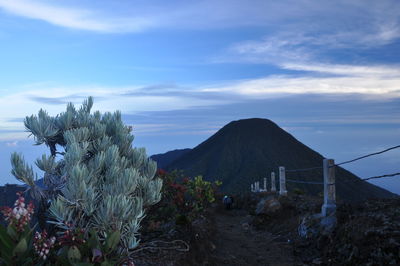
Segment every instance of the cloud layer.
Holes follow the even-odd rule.
[[[108,87],[76,87],[72,88],[66,87],[55,88],[51,87],[41,90],[33,90],[7,95],[0,98],[0,105],[3,110],[0,115],[0,139],[7,139],[11,136],[16,137],[9,131],[23,131],[22,118],[28,115],[36,113],[42,107],[53,115],[63,111],[67,102],[79,104],[88,96],[94,96],[96,100],[94,108],[103,111],[113,111],[118,109],[127,114],[132,114],[149,111],[159,111],[182,110],[198,107],[215,106],[244,102],[253,99],[266,99],[287,97],[291,95],[305,95],[309,94],[328,95],[333,98],[337,95],[358,95],[365,100],[375,100],[385,101],[391,99],[400,98],[400,67],[370,66],[335,65],[313,65],[287,64],[282,67],[295,71],[310,72],[306,75],[275,75],[254,79],[230,81],[222,84],[210,84],[206,86],[181,86],[173,84],[158,84],[146,86]],[[49,91],[53,92],[51,97],[45,96]]]
[[[348,39],[357,39],[360,44],[376,43],[376,39],[383,43],[399,37],[399,6],[396,0],[380,1],[366,0],[357,0],[349,1],[341,0],[333,2],[325,0],[316,2],[305,0],[267,1],[255,0],[250,3],[244,0],[222,0],[217,3],[211,0],[197,1],[189,1],[173,0],[166,2],[161,0],[149,2],[145,1],[95,1],[63,1],[29,0],[0,0],[0,8],[11,14],[24,17],[43,21],[58,26],[75,29],[106,33],[117,32],[139,32],[158,28],[193,29],[259,26],[267,27],[273,30],[278,26],[279,30],[286,30],[293,27],[304,30],[318,29],[319,24],[310,24],[311,20],[321,21],[320,25],[329,26],[328,30],[333,31],[337,29],[353,25],[346,34],[336,33],[329,33],[322,39],[308,37],[308,41],[321,44],[321,42],[330,43],[337,45],[346,45]],[[360,35],[359,27],[368,30]],[[294,26],[293,21],[297,21]]]

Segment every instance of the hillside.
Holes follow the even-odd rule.
[[[170,170],[179,169],[184,171],[188,176],[202,175],[209,180],[221,180],[223,184],[221,189],[226,192],[242,192],[249,191],[250,184],[265,177],[269,177],[272,171],[278,172],[278,166],[284,166],[288,169],[292,169],[322,166],[323,156],[300,142],[270,120],[254,118],[230,122],[211,137],[193,149],[188,151],[173,161],[165,169]],[[393,197],[395,194],[363,181],[345,169],[338,167],[336,171],[337,184],[336,188],[338,200],[361,200],[369,198]],[[308,172],[296,173],[288,173],[287,178],[322,182],[322,169]],[[287,183],[288,191],[298,188],[312,195],[317,195],[323,191],[322,185],[312,185]],[[162,156],[158,155],[154,160],[158,161]]]
[[[191,150],[192,149],[186,148],[188,149],[178,149],[171,151],[165,153],[152,155],[150,158],[157,162],[157,165],[159,169],[164,169],[173,162],[177,159]]]

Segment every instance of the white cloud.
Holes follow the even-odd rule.
[[[341,28],[338,32],[324,33],[318,31],[314,32],[309,32],[307,27],[303,29],[290,29],[286,32],[269,35],[260,40],[250,40],[238,42],[230,45],[222,55],[215,56],[212,60],[215,63],[236,62],[276,64],[297,63],[306,63],[315,61],[328,60],[331,50],[340,50],[344,51],[349,49],[358,50],[374,48],[379,48],[400,38],[400,22],[395,25],[388,25],[384,24],[358,30],[344,31]]]
[[[125,18],[120,18],[81,8],[74,8],[54,5],[54,2],[50,4],[38,1],[18,0],[9,1],[7,0],[0,0],[0,8],[10,13],[27,18],[42,20],[54,25],[70,28],[84,30],[99,32],[137,32],[151,27],[156,20],[155,16],[151,20],[140,16]]]
[[[239,94],[245,97],[278,97],[289,94],[360,94],[366,97],[379,97],[383,99],[395,97],[400,97],[400,66],[392,67],[381,66],[377,67],[358,66],[348,65],[316,65],[286,64],[284,67],[291,70],[298,70],[320,72],[328,74],[340,74],[340,76],[327,77],[315,76],[310,75],[299,77],[287,75],[276,75],[257,79],[245,80],[221,86],[204,88],[204,92],[215,92],[234,93]]]
[[[274,64],[279,65],[289,63],[330,62],[338,58],[337,52],[346,51],[349,55],[353,51],[381,48],[400,39],[400,2],[396,1],[337,1],[333,2],[321,1],[315,2],[299,1],[293,5],[298,8],[298,14],[287,16],[276,17],[275,21],[266,22],[265,26],[269,29],[263,38],[245,40],[236,42],[227,47],[223,54],[215,56],[212,61],[218,63],[231,63],[240,62],[262,64]],[[279,9],[272,10],[278,14],[283,15]],[[349,57],[348,62],[353,59]],[[288,4],[288,0],[283,2]]]
[[[100,1],[89,3],[79,2],[72,7],[71,2],[65,1],[27,0],[0,0],[0,8],[7,12],[18,16],[45,21],[51,24],[69,28],[99,32],[138,32],[156,28],[202,29],[207,28],[222,28],[238,26],[264,25],[269,21],[271,16],[266,16],[264,11],[276,8],[274,4],[269,4],[264,1],[256,0],[250,5],[244,0],[222,0],[217,3],[211,0],[201,1],[155,1],[151,2],[143,1],[122,1],[105,3]]]
[[[286,64],[281,66],[289,70],[309,71],[312,73],[303,76],[291,75],[276,75],[253,79],[241,80],[234,80],[221,84],[210,84],[206,86],[191,86],[168,85],[109,87],[80,86],[68,87],[48,87],[39,91],[34,87],[23,92],[18,92],[0,97],[0,105],[2,109],[0,116],[0,139],[13,140],[26,138],[27,134],[23,129],[22,118],[28,115],[36,114],[40,108],[47,110],[51,115],[55,115],[65,110],[66,103],[70,101],[79,106],[86,97],[91,95],[95,97],[94,109],[102,112],[119,110],[125,114],[132,114],[149,111],[158,111],[183,110],[203,106],[214,106],[245,101],[249,99],[263,99],[284,97],[292,95],[311,94],[342,95],[359,94],[364,100],[375,99],[386,100],[400,97],[400,66],[373,66],[326,64],[301,64]],[[144,125],[138,125],[138,131],[144,133],[150,133],[168,125]],[[323,74],[314,75],[315,71]],[[50,90],[52,97],[47,97]]]
[[[397,79],[400,77],[400,65],[389,66],[387,65],[374,66],[352,65],[328,64],[314,64],[310,63],[306,64],[296,63],[283,63],[281,66],[282,68],[290,70],[307,71],[338,75],[358,77],[375,77],[381,79],[388,79],[392,78]]]
[[[73,102],[78,107],[87,96],[95,96],[94,110],[99,110],[103,112],[119,110],[123,113],[130,114],[147,111],[163,111],[185,109],[191,108],[197,106],[207,106],[220,104],[229,101],[200,97],[196,98],[190,94],[172,94],[167,92],[163,94],[158,90],[153,93],[142,90],[140,86],[124,87],[78,87],[71,88],[67,87],[61,88],[50,87],[42,90],[29,90],[22,92],[0,96],[0,106],[2,106],[2,111],[0,114],[0,139],[5,139],[26,138],[27,133],[23,131],[23,123],[17,121],[28,115],[35,114],[42,108],[47,111],[51,115],[55,115],[65,110],[66,102]],[[131,96],[126,93],[132,93],[133,91],[137,93]],[[49,93],[50,90],[52,97],[46,97]],[[142,130],[150,130],[143,127]],[[17,134],[9,132],[17,132]]]
[[[6,142],[6,146],[9,147],[14,147],[18,146],[18,141],[14,141],[12,142]]]
[[[311,29],[331,31],[324,38],[326,42],[337,43],[347,43],[346,39],[359,40],[360,44],[365,42],[374,43],[378,39],[383,42],[389,42],[399,37],[399,18],[400,6],[397,0],[377,1],[372,0],[354,1],[341,0],[333,2],[328,0],[324,1],[292,0],[274,1],[254,0],[250,3],[245,0],[224,0],[182,1],[178,0],[162,1],[132,1],[128,0],[114,1],[78,1],[20,0],[0,0],[0,8],[11,14],[28,18],[41,20],[62,27],[99,32],[138,32],[153,29],[167,28],[180,29],[213,29],[255,26],[259,26],[274,31],[279,24],[279,32],[286,32],[289,28],[291,32],[307,32]],[[360,28],[368,28],[371,34],[365,33],[368,38],[364,38],[358,34]]]
[[[21,140],[25,140],[27,139],[29,135],[28,133],[23,131],[23,125],[21,126],[22,125],[18,126],[15,132],[13,132],[3,131],[0,127],[0,141],[8,141],[11,145],[16,139]],[[6,146],[10,146],[6,144]],[[0,123],[2,123],[1,121]]]

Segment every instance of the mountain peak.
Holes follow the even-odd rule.
[[[239,127],[254,128],[273,127],[279,128],[277,124],[276,124],[272,121],[268,119],[260,118],[250,118],[248,119],[243,119],[232,121],[223,127],[223,128],[230,127]]]
[[[261,181],[265,177],[269,178],[272,171],[277,174],[279,166],[283,166],[287,169],[296,169],[322,166],[324,157],[320,154],[306,146],[276,124],[270,120],[259,118],[250,118],[230,122],[209,138],[191,150],[187,151],[167,166],[166,170],[180,169],[190,176],[202,175],[210,181],[218,180],[223,181],[222,190],[226,192],[247,192],[254,181]],[[393,195],[389,192],[366,182],[360,182],[359,178],[342,168],[336,168],[337,192],[338,198],[349,200],[361,200],[371,197],[389,197]],[[308,172],[287,173],[289,179],[295,179],[306,181],[321,182],[323,178],[322,169]],[[317,195],[323,191],[322,186],[315,185],[287,183],[288,191],[296,188],[313,195]]]

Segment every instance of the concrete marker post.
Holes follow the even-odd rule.
[[[280,185],[280,189],[279,193],[281,196],[285,196],[287,195],[286,184],[285,169],[286,168],[281,166],[280,168],[279,166],[279,173]]]
[[[323,162],[324,187],[324,203],[322,206],[322,215],[325,217],[335,213],[336,211],[336,199],[335,178],[335,164],[333,159],[324,159]]]
[[[266,193],[267,191],[267,178],[264,178],[264,189],[263,189]]]
[[[271,192],[276,192],[276,188],[275,177],[275,172],[271,172]]]

